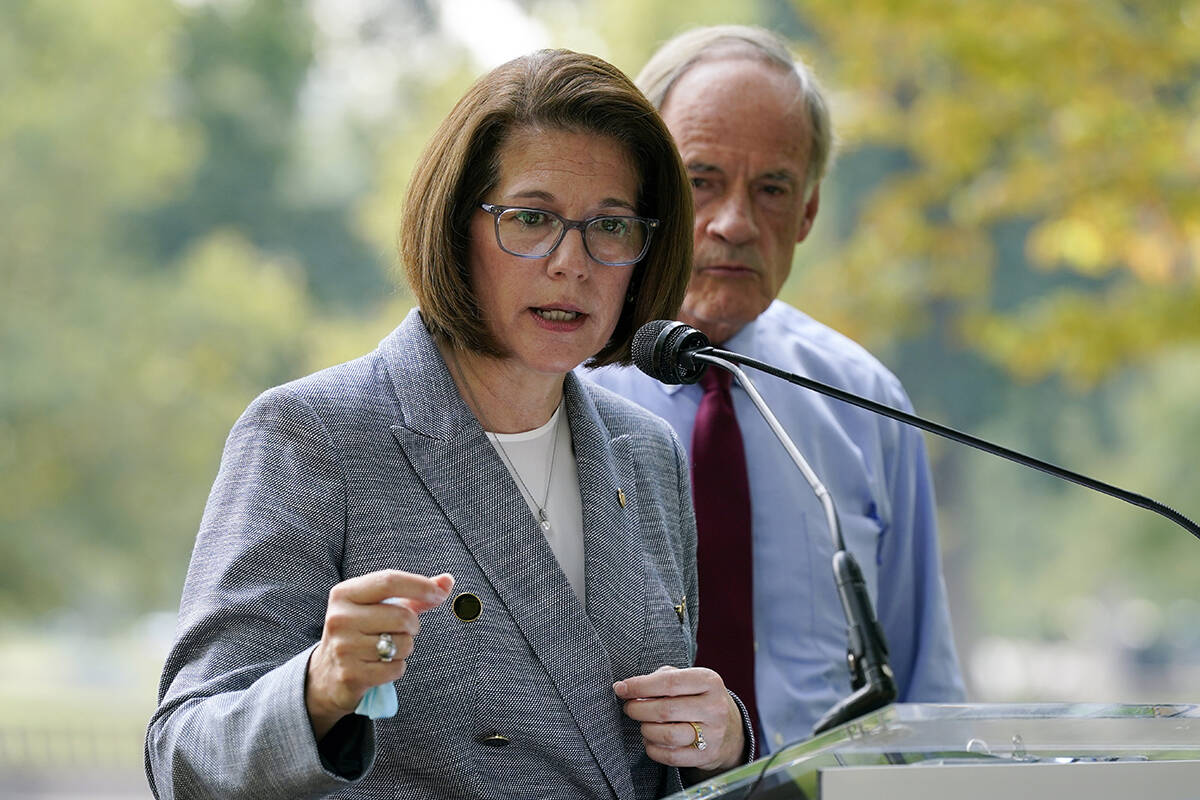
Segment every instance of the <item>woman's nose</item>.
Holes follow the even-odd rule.
[[[574,229],[566,231],[563,239],[556,248],[547,258],[547,269],[551,275],[575,279],[580,279],[588,275],[592,267],[592,261],[584,245],[583,234],[581,230]]]

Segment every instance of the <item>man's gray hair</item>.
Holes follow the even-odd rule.
[[[642,69],[634,81],[655,107],[661,110],[673,86],[690,69],[698,63],[740,58],[749,58],[794,74],[798,78],[801,98],[808,114],[812,135],[805,191],[806,195],[824,176],[832,160],[835,142],[827,101],[820,85],[806,64],[793,55],[786,40],[771,31],[755,26],[722,25],[692,29],[674,37],[661,46]]]

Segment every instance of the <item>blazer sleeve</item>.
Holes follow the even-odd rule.
[[[176,639],[164,667],[157,708],[147,731],[145,766],[157,798],[305,797],[343,788],[348,782],[323,767],[305,704],[304,691],[308,658],[321,634],[329,590],[339,581],[346,520],[344,464],[319,418],[307,404],[280,388],[260,396],[237,422],[226,444],[221,466],[205,510],[184,588]],[[374,760],[374,739],[369,729],[364,742],[364,775]]]

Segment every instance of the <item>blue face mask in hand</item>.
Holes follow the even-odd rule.
[[[356,707],[355,712],[373,719],[380,719],[394,716],[398,710],[398,697],[393,684],[388,683],[370,688]]]

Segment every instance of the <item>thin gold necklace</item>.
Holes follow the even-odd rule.
[[[542,502],[539,503],[524,481],[519,471],[507,453],[498,435],[490,430],[491,426],[484,417],[482,407],[474,395],[466,376],[458,360],[456,349],[452,346],[448,346],[452,362],[478,418],[488,437],[495,445],[509,471],[516,479],[523,493],[536,507],[535,517],[543,531],[547,532],[552,528],[547,509],[553,473],[558,447],[558,432],[561,421],[561,408],[556,409],[554,426],[550,436],[550,447],[549,466]]]

